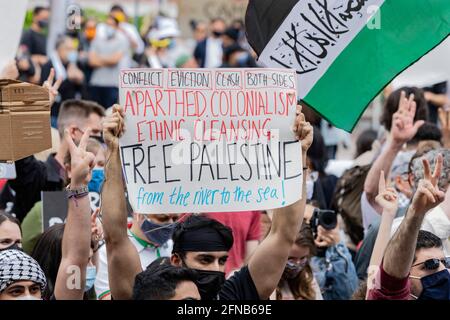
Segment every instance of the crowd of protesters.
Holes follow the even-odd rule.
[[[366,130],[357,139],[353,166],[337,176],[330,173],[328,162],[336,156],[338,143],[334,129],[307,107],[298,105],[296,118],[291,119],[304,161],[302,189],[287,191],[301,193],[301,199],[289,206],[273,210],[232,213],[172,214],[136,215],[128,205],[119,151],[119,138],[124,130],[124,113],[118,102],[118,82],[120,69],[138,67],[161,68],[245,68],[258,66],[256,57],[246,41],[244,23],[238,20],[228,24],[219,17],[210,21],[192,21],[193,39],[182,39],[176,18],[162,13],[154,18],[145,30],[138,30],[120,5],[114,5],[104,21],[81,15],[79,28],[60,33],[51,53],[46,48],[50,11],[44,7],[35,7],[30,29],[24,31],[15,62],[7,64],[0,77],[25,81],[47,87],[50,93],[53,149],[49,152],[15,161],[17,178],[0,182],[0,300],[16,299],[41,300],[89,299],[184,300],[399,300],[418,299],[450,300],[450,128],[450,102],[446,95],[428,88],[407,87],[396,90],[385,90],[380,130]],[[42,191],[60,191],[68,189],[68,210],[66,222],[42,230]],[[102,207],[93,212],[88,195],[89,191],[102,193]],[[345,144],[353,143],[345,137]]]

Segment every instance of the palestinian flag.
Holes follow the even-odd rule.
[[[278,68],[294,68],[298,76],[298,98],[314,109],[334,125],[347,131],[351,131],[368,105],[386,85],[400,73],[442,42],[450,33],[450,0],[249,0],[246,16],[247,39],[259,57],[259,62],[267,67]]]

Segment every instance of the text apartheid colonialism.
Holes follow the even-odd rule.
[[[291,105],[295,105],[295,97],[285,92],[263,92],[256,90],[239,91],[225,90],[213,91],[208,99],[203,91],[190,90],[158,89],[146,90],[127,90],[125,97],[124,110],[127,117],[139,117],[145,119],[136,123],[139,143],[147,140],[154,141],[162,141],[168,139],[179,141],[186,139],[181,132],[189,118],[194,122],[195,140],[204,140],[208,141],[219,140],[233,141],[237,139],[245,140],[265,137],[271,139],[267,132],[272,116],[287,116]],[[163,120],[154,120],[158,117]],[[192,127],[192,122],[187,126]]]

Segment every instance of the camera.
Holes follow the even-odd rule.
[[[310,221],[310,224],[314,238],[318,237],[317,236],[318,228],[319,225],[323,227],[324,229],[329,230],[335,229],[337,225],[337,214],[335,211],[331,210],[323,210],[316,208],[315,207],[312,217]]]

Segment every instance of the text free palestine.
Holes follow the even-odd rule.
[[[187,144],[183,150],[183,154],[187,154],[189,158],[184,159],[189,168],[177,170],[177,165],[172,162],[174,143],[144,146],[141,144],[121,146],[121,155],[126,183],[143,184],[168,183],[188,181],[193,182],[210,180],[217,181],[223,180],[236,181],[271,180],[277,177],[285,180],[294,179],[302,175],[302,168],[292,165],[300,155],[302,145],[297,141],[285,141],[276,143],[273,150],[271,144],[257,143],[244,143],[240,145],[236,143],[227,143],[220,154],[218,143],[211,149],[205,144],[194,142]],[[156,162],[156,157],[162,160]]]

